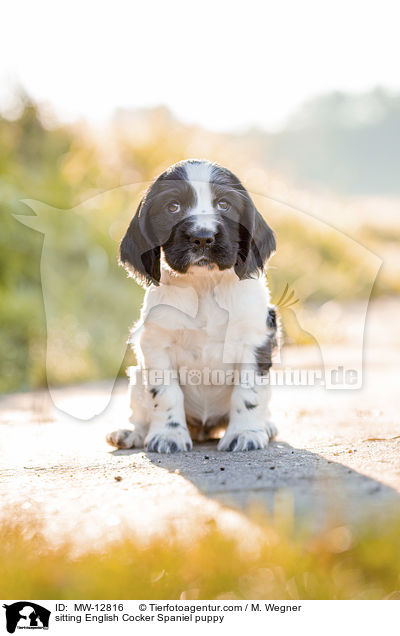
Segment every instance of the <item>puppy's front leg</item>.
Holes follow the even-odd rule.
[[[171,453],[179,451],[191,450],[192,446],[191,438],[187,427],[184,409],[184,399],[182,390],[176,381],[170,385],[152,386],[148,387],[153,399],[153,407],[150,428],[145,440],[145,445],[148,451],[152,451],[162,453]]]
[[[270,394],[270,386],[268,380],[269,370],[272,364],[272,353],[277,344],[279,329],[276,308],[270,306],[267,313],[266,328],[267,337],[261,345],[255,348],[246,344],[241,348],[245,354],[238,368],[242,371],[241,383],[235,386],[232,393],[229,424],[225,434],[218,445],[218,450],[233,451],[244,451],[265,448],[271,439],[277,435],[277,429],[271,421],[269,408]],[[238,336],[236,341],[241,342]],[[244,370],[250,373],[243,374]]]
[[[178,379],[172,370],[167,347],[157,350],[154,345],[154,337],[148,328],[141,339],[140,345],[148,375],[149,383],[147,389],[150,393],[152,400],[152,406],[149,431],[145,439],[145,445],[148,451],[163,453],[171,453],[179,451],[192,450],[192,441],[187,427],[184,406],[184,398],[182,390],[178,383]],[[155,383],[153,379],[157,376],[161,376],[161,383]]]
[[[218,446],[218,450],[229,451],[245,451],[266,448],[270,440],[277,434],[277,430],[275,426],[270,420],[270,414],[268,406],[270,395],[270,389],[269,385],[245,385],[236,385],[232,393],[229,425],[224,436],[220,441]]]

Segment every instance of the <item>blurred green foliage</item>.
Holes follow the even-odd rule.
[[[135,209],[142,191],[154,176],[175,161],[194,156],[204,156],[227,166],[239,175],[264,173],[253,143],[182,125],[163,107],[145,111],[118,112],[110,127],[99,135],[81,123],[71,126],[59,125],[22,93],[19,110],[12,120],[0,116],[0,391],[24,390],[45,385],[48,379],[54,384],[113,377],[132,360],[132,354],[123,355],[129,326],[138,316],[143,292],[117,265],[118,244]],[[341,245],[337,233],[312,228],[305,217],[293,219],[284,206],[270,206],[265,198],[260,203],[260,209],[270,221],[278,237],[278,253],[271,262],[270,277],[275,302],[289,281],[302,301],[321,303],[334,297],[341,300],[369,294],[369,269],[355,259],[348,247]],[[44,310],[41,269],[41,255],[44,242],[48,247],[42,263],[51,292],[48,296],[53,304]],[[41,216],[37,224],[25,199],[31,200],[30,207]],[[24,226],[13,215],[30,215]],[[47,334],[49,350],[47,370],[46,365]],[[394,291],[390,286],[380,291]],[[41,226],[42,216],[48,220]]]
[[[128,335],[128,324],[121,332],[119,316],[122,312],[129,313],[129,324],[137,318],[142,291],[132,282],[126,294],[126,276],[117,266],[117,243],[108,233],[114,211],[110,209],[106,223],[107,233],[99,220],[99,210],[95,209],[72,225],[70,209],[98,187],[97,181],[104,171],[97,148],[89,138],[75,129],[59,126],[49,129],[42,123],[38,107],[25,98],[21,115],[14,122],[0,118],[0,142],[2,150],[0,164],[0,213],[1,217],[0,252],[0,391],[34,388],[45,385],[49,374],[52,382],[61,383],[108,377],[114,373],[113,365],[123,360],[115,358],[115,340],[123,347]],[[47,254],[46,263],[53,273],[58,290],[57,316],[47,312],[48,319],[58,317],[58,325],[47,325],[53,336],[52,343],[57,343],[58,351],[52,350],[47,371],[45,366],[47,333],[42,290],[41,259],[44,235],[20,224],[12,215],[29,214],[30,210],[22,201],[27,198],[46,202],[55,208],[46,229],[46,240],[54,238],[52,255]],[[103,279],[94,266],[86,279],[86,295],[79,295],[79,288],[85,268],[96,260],[96,252],[106,263],[106,269],[111,269],[111,300]],[[108,179],[107,175],[101,180],[106,188],[120,184]],[[89,319],[96,314],[103,319],[95,323]],[[86,310],[87,321],[81,317]],[[93,334],[93,325],[99,330]],[[74,363],[69,363],[72,355]]]

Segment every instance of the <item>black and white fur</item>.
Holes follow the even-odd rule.
[[[276,246],[273,232],[256,209],[247,190],[229,170],[204,160],[187,160],[172,166],[155,180],[146,192],[120,245],[120,261],[136,278],[148,286],[139,323],[136,327],[133,339],[140,370],[219,369],[251,369],[262,375],[268,374],[272,353],[277,341],[277,315],[272,306],[264,274],[265,264]],[[226,429],[218,445],[218,450],[241,451],[265,448],[277,431],[270,420],[268,405],[270,394],[269,384],[180,384],[179,378],[159,386],[139,383],[130,386],[131,428],[116,431],[107,436],[108,443],[119,448],[146,447],[148,451],[166,453],[192,449],[191,429],[194,438],[205,439],[216,427]]]

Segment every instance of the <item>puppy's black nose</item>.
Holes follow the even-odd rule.
[[[213,244],[215,240],[214,233],[208,230],[199,230],[191,235],[189,240],[193,247],[201,248],[205,248],[209,247]]]

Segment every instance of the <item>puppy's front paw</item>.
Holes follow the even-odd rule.
[[[262,449],[267,447],[270,439],[268,432],[264,430],[244,430],[240,431],[230,432],[228,430],[218,444],[218,450],[223,451],[246,451]]]
[[[188,451],[192,449],[192,441],[189,433],[185,426],[177,423],[167,423],[169,424],[153,433],[149,433],[145,441],[146,449],[151,452],[166,453],[173,453],[181,451]]]
[[[115,447],[121,449],[139,448],[144,446],[144,435],[134,430],[122,429],[114,431],[106,436],[106,440],[110,445]]]

